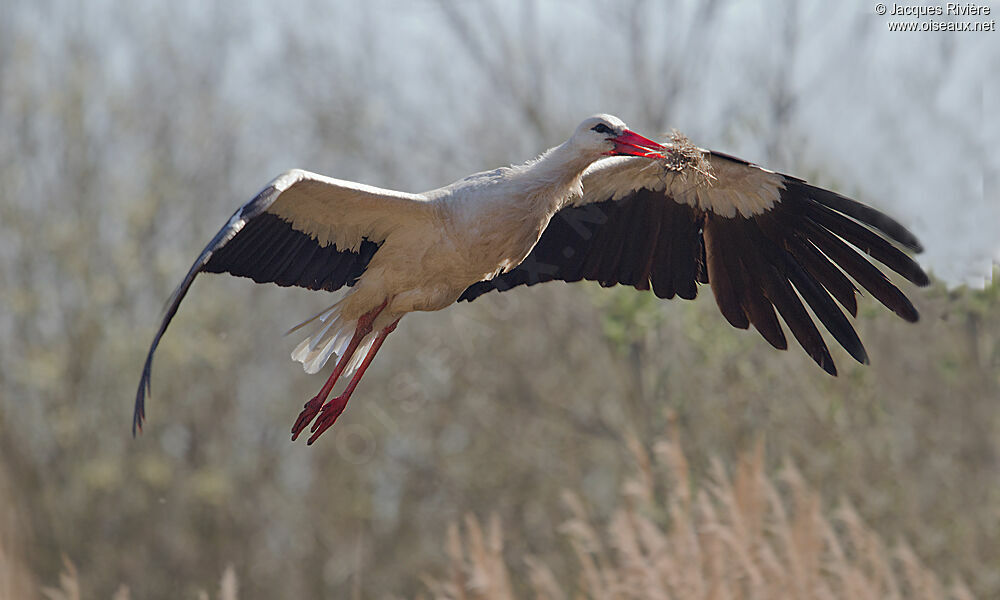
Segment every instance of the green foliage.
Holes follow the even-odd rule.
[[[651,293],[637,293],[635,289],[618,286],[610,289],[602,289],[591,285],[587,290],[600,316],[603,332],[609,343],[620,352],[626,352],[628,348],[644,339],[648,331],[656,328],[662,321],[664,317],[660,300]]]

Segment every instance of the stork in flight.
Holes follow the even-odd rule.
[[[867,365],[867,353],[843,310],[857,316],[856,283],[903,319],[913,322],[919,317],[909,299],[868,259],[873,259],[919,286],[929,282],[921,268],[889,239],[914,252],[922,250],[915,236],[893,219],[851,199],[722,153],[701,150],[676,133],[662,145],[628,130],[621,119],[600,114],[584,120],[567,141],[524,164],[475,174],[444,187],[420,194],[402,193],[294,169],[280,175],[237,211],[206,246],[174,292],[147,355],[135,402],[133,433],[143,425],[154,351],[193,281],[200,272],[227,273],[266,282],[332,292],[348,285],[352,289],[327,309],[292,330],[310,326],[315,329],[291,354],[310,373],[317,373],[333,355],[337,365],[318,394],[306,403],[292,429],[293,441],[311,423],[310,445],[339,417],[374,356],[405,313],[440,310],[458,301],[471,301],[483,294],[553,280],[593,280],[606,287],[621,284],[652,291],[660,298],[695,298],[699,283],[710,285],[722,315],[737,329],[753,325],[768,343],[781,350],[788,346],[778,315],[811,358],[832,376],[837,372],[827,346],[802,301],[854,359]],[[354,373],[342,394],[326,401],[339,378]]]

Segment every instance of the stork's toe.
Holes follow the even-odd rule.
[[[318,394],[305,404],[304,408],[301,412],[292,428],[292,441],[295,441],[301,432],[315,417],[321,410],[323,403],[323,399]]]

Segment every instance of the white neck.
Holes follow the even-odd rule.
[[[444,221],[451,235],[463,241],[458,246],[467,249],[467,262],[475,281],[515,267],[524,259],[541,236],[553,214],[582,193],[582,174],[592,160],[580,154],[579,150],[566,143],[547,151],[537,158],[524,164],[480,174],[459,182],[460,186],[450,189],[456,202],[443,203],[446,208]]]
[[[582,175],[586,168],[593,162],[594,158],[581,153],[567,141],[561,145],[551,148],[535,159],[515,168],[516,173],[511,181],[516,181],[525,196],[529,196],[536,200],[535,205],[551,210],[556,210],[572,199],[582,194]]]

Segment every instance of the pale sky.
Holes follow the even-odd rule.
[[[873,2],[831,3],[817,0],[806,2],[724,2],[705,27],[692,26],[699,2],[647,3],[642,12],[647,69],[641,81],[630,80],[629,38],[610,3],[550,2],[531,9],[531,3],[494,3],[490,13],[463,6],[488,52],[500,57],[505,35],[519,60],[499,61],[509,70],[526,72],[541,60],[545,76],[541,110],[558,118],[563,136],[569,126],[592,112],[611,112],[642,128],[639,94],[656,87],[659,65],[686,64],[692,72],[679,76],[663,109],[667,127],[685,131],[697,144],[732,153],[807,178],[890,212],[917,232],[926,248],[919,262],[950,283],[982,286],[1000,256],[1000,196],[986,186],[988,165],[996,172],[997,157],[985,143],[998,135],[995,116],[988,132],[987,107],[998,107],[994,74],[1000,72],[1000,32],[889,33],[886,17],[875,14]],[[409,119],[493,120],[499,128],[516,126],[488,78],[447,29],[437,2],[375,2],[369,13],[337,17],[356,20],[358,29],[372,32],[367,41],[386,87],[374,90],[380,118],[391,121],[393,113]],[[795,95],[794,107],[785,129],[776,135],[768,118],[771,89],[783,83]],[[454,177],[492,167],[471,151],[468,159],[443,172]],[[528,135],[528,142],[511,149],[508,161],[528,159],[539,142]],[[778,152],[768,156],[768,137],[778,135]],[[532,9],[539,23],[533,31],[523,26]],[[315,30],[330,31],[330,23],[320,21]],[[428,187],[444,181],[414,182]],[[446,127],[459,132],[468,125]]]
[[[146,50],[151,41],[163,36],[196,60],[222,60],[221,85],[262,165],[276,173],[295,165],[340,177],[411,190],[434,188],[471,172],[526,160],[562,140],[583,117],[600,111],[618,115],[637,130],[678,128],[700,146],[724,151],[809,180],[885,210],[913,229],[927,249],[917,260],[948,283],[981,286],[1000,256],[1000,199],[991,184],[997,182],[997,154],[986,142],[998,138],[996,73],[1000,73],[1000,32],[890,32],[872,2],[811,1],[626,3],[608,1],[462,2],[452,4],[468,23],[472,45],[462,42],[441,2],[389,0],[344,4],[310,0],[206,3],[191,1],[127,4],[97,1],[65,6],[54,26],[48,9],[21,3],[15,30],[37,29],[36,43],[58,55],[61,35],[80,27],[103,44],[105,76],[114,79],[145,68],[186,69]],[[325,136],[322,152],[309,142],[297,106],[327,97],[333,122],[347,94],[363,112],[361,144],[386,146],[385,160],[375,164],[331,133]],[[526,121],[518,103],[526,102],[544,116],[544,131]],[[221,37],[230,40],[222,58],[200,47]],[[774,114],[775,100],[788,100],[788,109],[781,117]],[[263,177],[246,188],[250,194],[267,180]]]

